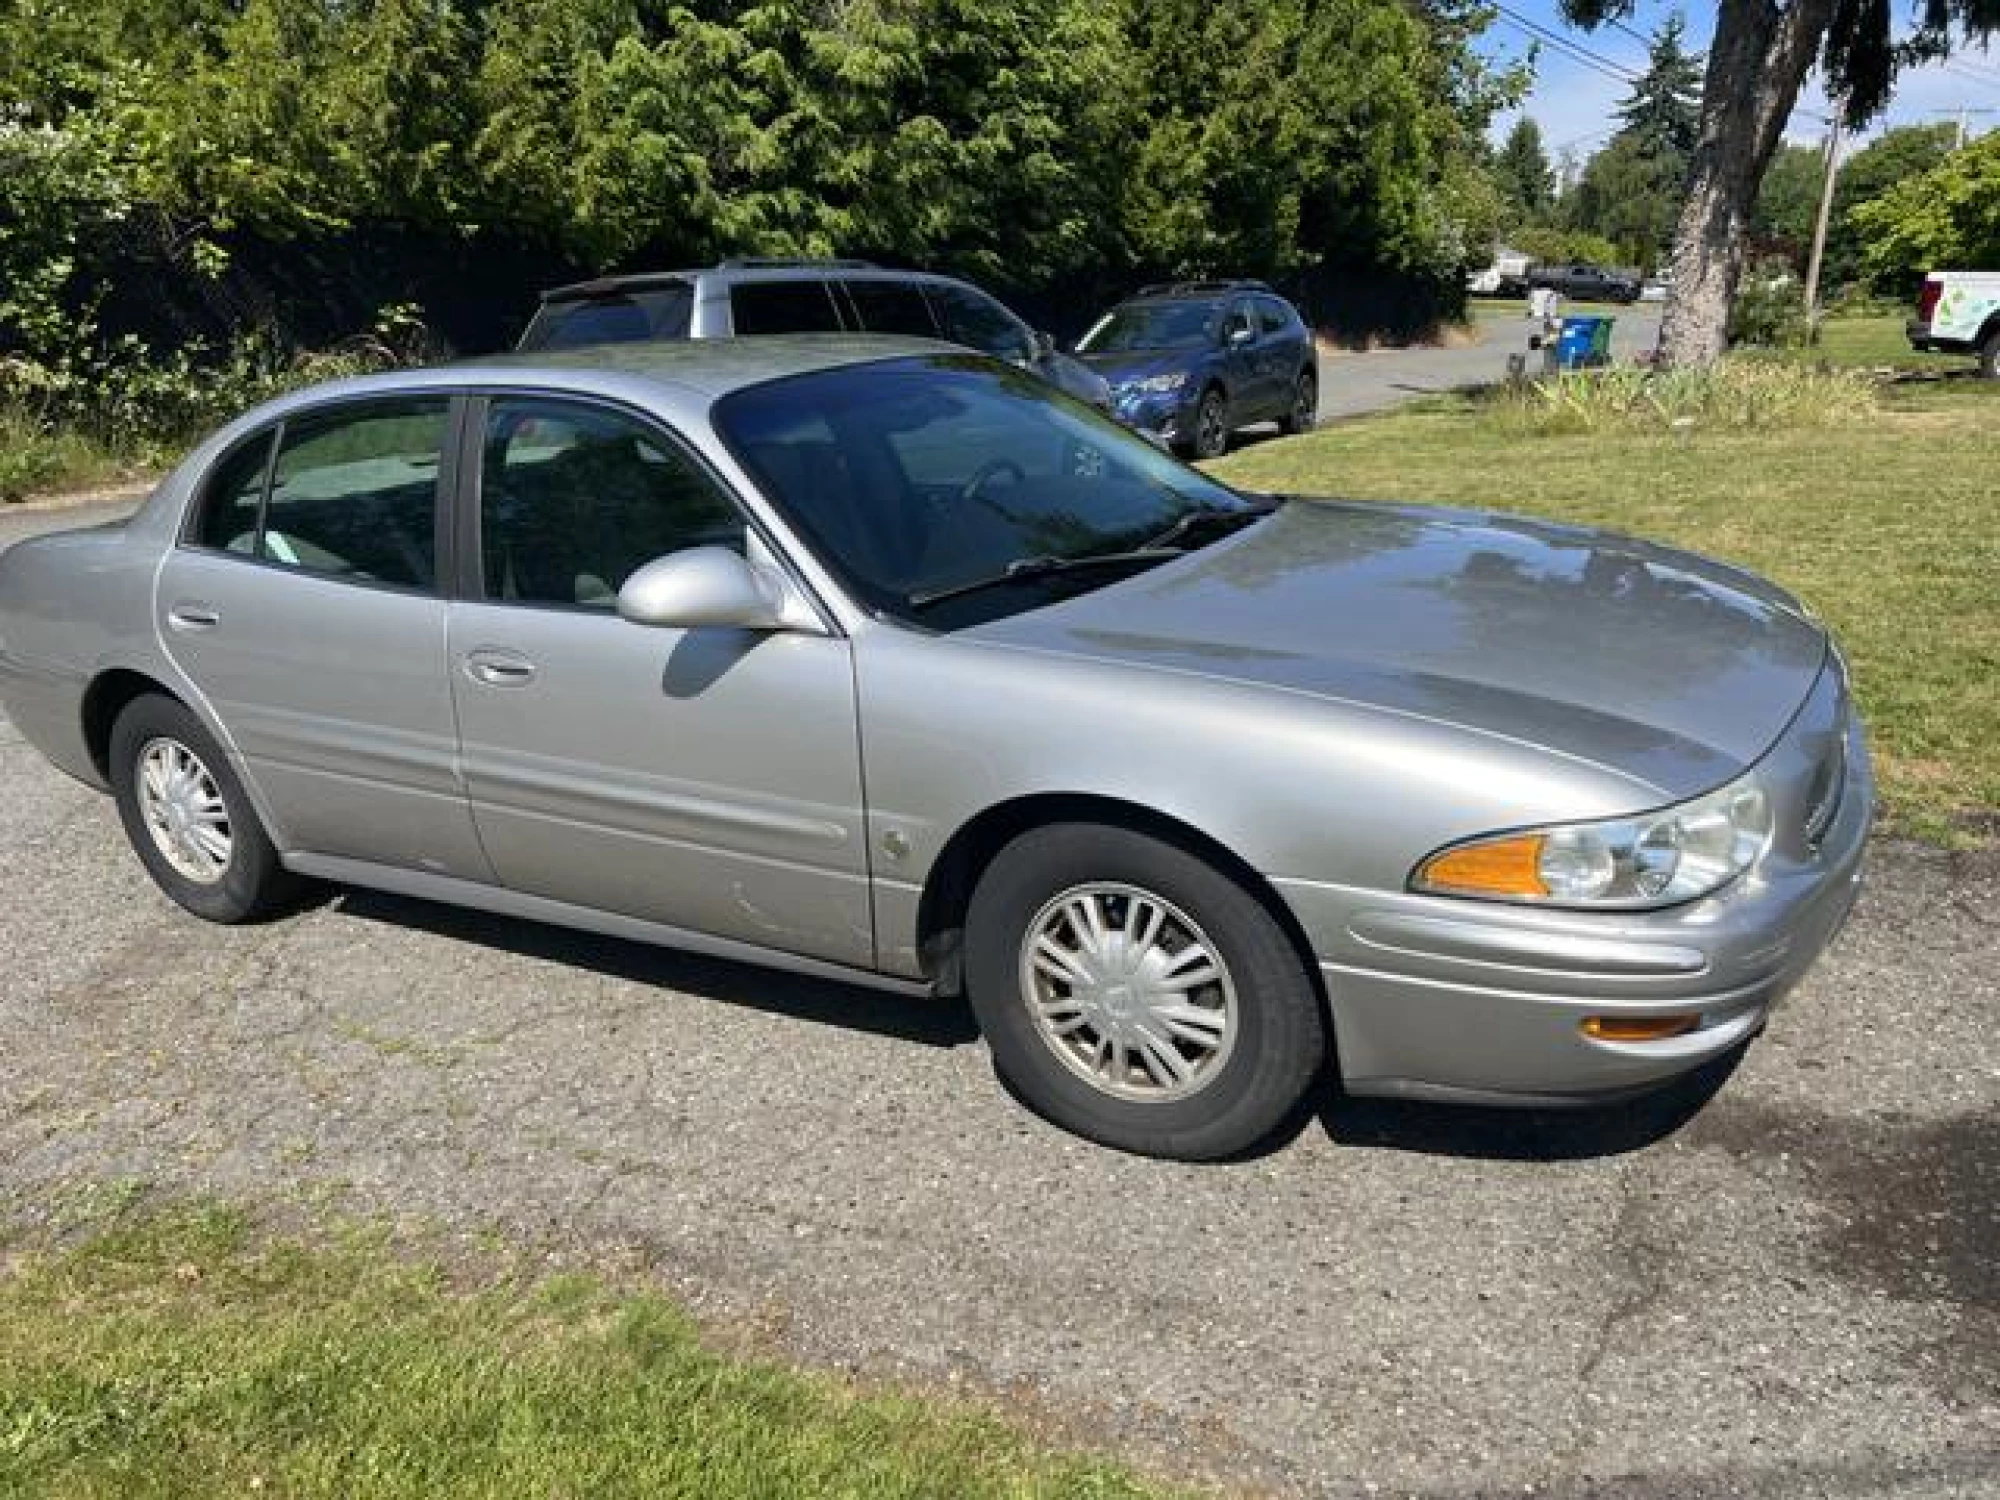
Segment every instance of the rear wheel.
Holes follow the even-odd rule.
[[[975,887],[967,922],[965,956],[969,996],[1000,1072],[1028,1103],[1056,1124],[1102,1144],[1154,1156],[1203,1161],[1238,1154],[1262,1141],[1297,1107],[1323,1064],[1326,1042],[1316,990],[1296,949],[1257,897],[1215,866],[1170,843],[1106,825],[1075,823],[1030,830],[1000,852]]]
[[[1978,369],[1981,377],[1990,380],[2000,380],[2000,326],[1996,326],[1990,333],[1980,348]]]
[[[184,705],[161,694],[135,698],[115,720],[110,738],[109,771],[117,806],[129,841],[159,888],[184,908],[211,921],[238,924],[268,912],[295,889],[296,880],[285,871],[220,746]]]

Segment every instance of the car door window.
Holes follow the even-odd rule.
[[[1272,299],[1259,299],[1255,305],[1261,333],[1267,337],[1284,333],[1290,328],[1290,319],[1284,305]]]
[[[1009,360],[1023,360],[1031,357],[1034,348],[1024,326],[994,300],[968,287],[937,283],[926,289],[937,314],[944,338],[982,353]]]
[[[752,281],[738,283],[729,289],[733,333],[747,335],[801,332],[841,331],[842,326],[828,283],[821,279]]]
[[[1223,323],[1223,339],[1226,344],[1235,339],[1240,331],[1246,330],[1254,332],[1254,325],[1248,302],[1240,301],[1231,305]]]
[[[567,402],[520,398],[492,401],[486,417],[479,501],[483,587],[490,599],[610,610],[624,581],[639,567],[665,554],[704,544],[742,550],[746,524],[733,502],[677,445],[649,426],[614,411]]]
[[[435,541],[438,472],[447,424],[449,400],[437,398],[376,403],[288,420],[283,426],[253,551],[264,562],[352,580],[427,590],[436,588]],[[231,539],[231,550],[247,550]]]
[[[234,450],[212,471],[204,486],[196,523],[189,539],[196,545],[214,550],[253,553],[256,547],[258,522],[276,434],[272,429]]]
[[[847,280],[844,288],[858,316],[861,329],[867,332],[937,338],[940,330],[921,291],[909,281],[871,280]]]

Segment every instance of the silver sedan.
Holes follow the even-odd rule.
[[[1842,924],[1858,887],[1872,800],[1869,764],[1838,652],[1796,600],[1738,569],[1632,540],[1514,517],[1242,495],[1005,366],[923,342],[819,338],[657,345],[455,365],[321,386],[254,410],[201,445],[127,525],[24,542],[0,557],[0,691],[13,722],[61,769],[112,792],[136,853],[166,894],[200,917],[235,923],[281,908],[303,878],[351,883],[971,1003],[1001,1072],[1046,1116],[1099,1142],[1186,1159],[1241,1153],[1280,1126],[1329,1067],[1349,1092],[1515,1103],[1589,1102],[1648,1088],[1745,1043]]]

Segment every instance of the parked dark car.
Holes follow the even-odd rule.
[[[519,352],[539,352],[618,342],[822,332],[875,333],[940,339],[1001,359],[1106,412],[1111,409],[1110,390],[1101,377],[1057,349],[1049,335],[1037,331],[985,291],[959,279],[931,273],[881,268],[865,260],[734,258],[712,268],[603,278],[549,290],[516,347]]]
[[[1547,287],[1570,299],[1579,300],[1631,303],[1639,299],[1643,284],[1641,278],[1630,272],[1602,267],[1586,262],[1574,262],[1563,265],[1538,265],[1529,272],[1528,282],[1530,289]]]
[[[1318,399],[1316,361],[1311,333],[1294,307],[1257,280],[1187,282],[1150,286],[1113,308],[1078,341],[1075,352],[1110,384],[1114,413],[1127,424],[1163,439],[1179,452],[1203,458],[1221,455],[1235,429],[1274,419],[1287,434],[1309,429],[1316,419]]]

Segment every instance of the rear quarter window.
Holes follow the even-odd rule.
[[[732,331],[738,335],[842,331],[842,324],[828,283],[822,280],[740,282],[730,289]]]

